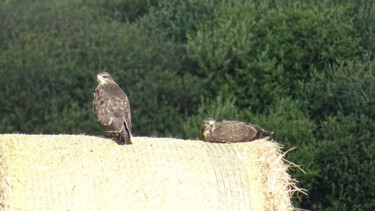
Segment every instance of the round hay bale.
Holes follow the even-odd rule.
[[[247,143],[225,144],[216,144],[199,141],[164,138],[133,137],[133,145],[121,146],[105,138],[81,135],[37,135],[5,134],[0,136],[0,208],[7,210],[258,210],[292,210],[291,195],[297,189],[287,171],[288,166],[283,161],[283,155],[277,142],[258,140]]]

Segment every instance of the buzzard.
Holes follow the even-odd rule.
[[[257,139],[272,136],[273,132],[265,130],[256,125],[238,121],[228,121],[216,122],[213,118],[209,117],[203,120],[201,129],[201,133],[203,140],[209,142],[222,143],[245,142],[252,141]]]
[[[131,120],[130,105],[127,96],[121,88],[117,84],[109,73],[103,72],[97,75],[98,86],[95,88],[93,104],[94,111],[103,130],[110,133],[110,135],[116,143],[121,144],[132,144],[131,139]]]

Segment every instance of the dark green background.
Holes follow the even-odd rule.
[[[374,139],[375,117],[375,0],[325,0],[321,1],[275,0],[250,0],[244,1],[224,0],[45,0],[3,0],[0,4],[0,133],[58,133],[103,135],[92,109],[92,96],[96,85],[96,73],[104,71],[110,72],[129,97],[132,110],[133,133],[137,136],[165,136],[194,139],[199,138],[200,124],[203,118],[213,115],[217,120],[232,119],[250,122],[275,132],[274,138],[288,149],[295,146],[295,150],[289,153],[287,159],[302,166],[307,175],[297,170],[290,173],[300,181],[299,186],[307,189],[309,195],[294,199],[296,207],[313,210],[375,210],[375,143]]]

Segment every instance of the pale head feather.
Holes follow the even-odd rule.
[[[97,74],[97,81],[99,85],[110,83],[114,82],[113,78],[112,77],[109,73],[105,72],[100,72],[102,73]]]
[[[211,117],[207,117],[209,118],[205,118],[202,123],[202,129],[204,134],[206,134],[213,131],[215,129],[215,125],[216,121]]]

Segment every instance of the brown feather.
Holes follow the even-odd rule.
[[[112,137],[117,143],[122,144],[131,144],[131,120],[130,105],[128,99],[126,95],[123,91],[113,80],[109,82],[104,84],[99,84],[95,90],[93,103],[94,105],[94,112],[97,116],[102,129],[107,132],[112,133]]]
[[[211,128],[210,127],[206,127],[202,123],[202,129],[201,133],[204,140],[210,142],[228,143],[235,142],[245,142],[254,140],[272,135],[272,131],[267,131],[255,125],[237,121],[224,121],[218,122],[213,124]]]

